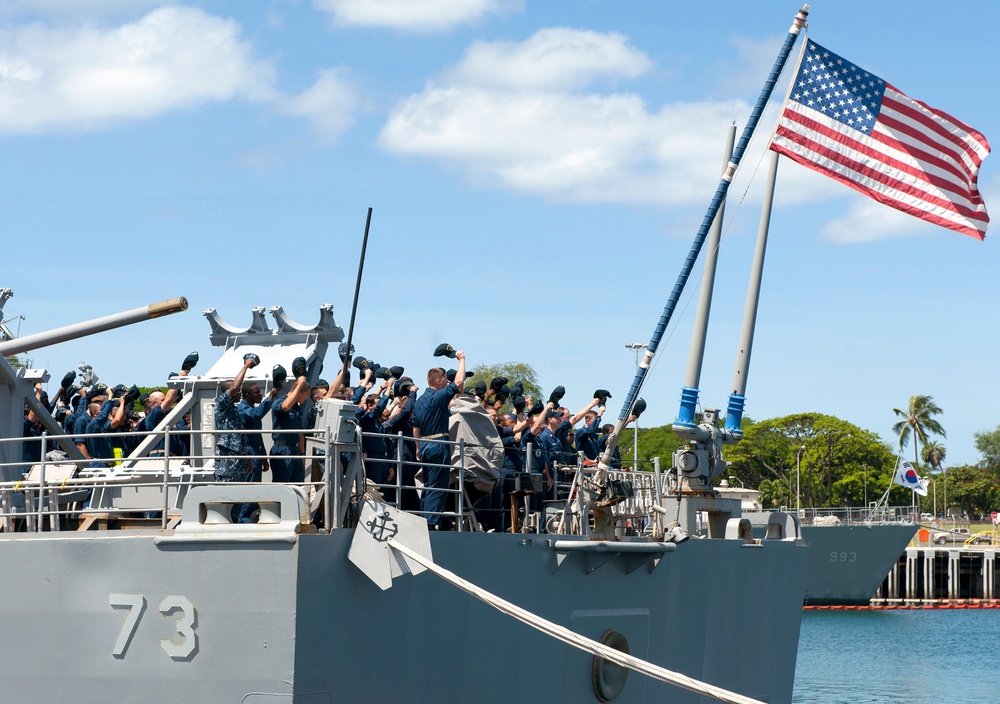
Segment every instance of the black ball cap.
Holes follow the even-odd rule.
[[[634,405],[632,414],[637,417],[640,415],[646,410],[647,406],[646,402],[642,398],[638,398]]]
[[[94,384],[90,389],[87,394],[88,399],[94,398],[98,396],[104,395],[108,392],[108,387],[104,384]]]
[[[292,363],[292,372],[295,377],[305,376],[307,372],[307,368],[306,359],[303,357],[296,357]]]
[[[188,372],[192,370],[197,364],[199,360],[199,355],[197,351],[194,351],[186,356],[183,361],[181,367],[183,371]]]
[[[597,389],[594,393],[594,398],[598,400],[603,405],[607,399],[613,397],[608,390],[602,389]]]
[[[71,371],[65,374],[61,382],[61,388],[68,389],[72,384],[76,377],[76,371]]]
[[[466,378],[467,380],[472,377],[475,376],[474,372],[470,371],[467,371],[466,374]]]
[[[275,387],[280,389],[286,380],[287,378],[287,371],[282,365],[278,364],[273,367],[272,374],[272,382]]]
[[[562,385],[555,387],[555,388],[550,395],[549,401],[557,405],[558,405],[561,400],[565,394],[565,389]]]
[[[526,402],[525,397],[518,395],[513,398],[512,404],[516,412],[519,413],[523,412]]]
[[[530,415],[536,415],[540,413],[544,410],[544,406],[540,400],[536,400],[533,405],[529,412]]]
[[[389,370],[391,377],[398,379],[402,377],[405,372],[404,367],[400,366],[391,366]]]
[[[456,351],[449,343],[440,343],[434,351],[433,356],[444,356],[450,358],[456,358]]]
[[[504,385],[507,384],[508,380],[506,377],[501,376],[497,376],[492,379],[490,383],[490,388],[495,392],[499,392]]]
[[[260,359],[258,355],[252,352],[244,355],[243,359],[245,363],[248,359],[253,361],[253,366],[256,366],[260,364]]]
[[[356,356],[353,361],[353,366],[359,370],[363,370],[371,366],[371,362],[362,356]]]
[[[474,390],[474,394],[481,398],[485,395],[487,390],[487,386],[484,381],[480,381],[475,384]]]
[[[391,377],[391,372],[389,368],[379,367],[374,373],[374,377],[381,379],[386,380]]]
[[[355,351],[354,344],[350,345],[349,353],[348,350],[348,346],[346,342],[342,342],[338,348],[338,353],[342,362],[346,361],[346,357],[353,355]]]
[[[454,382],[455,378],[457,374],[457,369],[448,369],[446,373],[446,377],[449,382]]]
[[[512,391],[519,393],[523,396],[524,389],[523,385],[523,381],[517,380],[511,387]]]
[[[115,386],[112,390],[112,394],[115,398],[126,395],[129,389],[124,384],[120,384]]]

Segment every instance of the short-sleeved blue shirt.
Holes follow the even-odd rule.
[[[458,388],[452,381],[449,384],[437,390],[427,388],[423,394],[418,397],[414,405],[413,416],[411,422],[414,427],[419,428],[421,437],[425,438],[443,435],[447,436],[450,416],[449,409],[450,400],[458,393]],[[430,447],[432,443],[420,443],[420,453],[425,451],[425,446]]]
[[[274,431],[301,430],[305,428],[305,415],[302,404],[297,404],[287,411],[283,410],[282,406],[288,395],[287,392],[277,396],[272,405],[272,427]],[[291,433],[282,433],[276,432],[271,435],[274,442],[292,445],[298,445],[298,435]]]
[[[558,437],[558,431],[554,432],[546,427],[540,434],[539,439],[551,468],[551,464],[558,461],[563,462],[563,449]]]
[[[449,417],[449,404],[451,400],[458,392],[458,387],[451,381],[448,385],[438,390],[428,388],[414,403],[412,425],[420,429],[421,436],[426,437],[448,432]]]
[[[528,445],[531,444],[532,448],[532,452],[530,458],[530,468],[532,472],[538,473],[542,473],[548,465],[548,458],[544,448],[544,443],[541,441],[540,436],[536,436],[528,429],[523,432],[520,443],[521,448],[524,452],[524,461],[523,466],[527,472],[529,465],[529,458],[527,454]]]
[[[256,406],[252,406],[244,399],[237,406],[243,420],[244,428],[248,430],[262,430],[262,420],[272,408],[272,401],[271,397],[266,397]],[[252,454],[263,455],[265,448],[262,436],[258,434],[248,434],[244,436],[246,446],[253,450]]]
[[[590,460],[596,460],[599,454],[598,439],[598,429],[600,425],[601,417],[597,415],[592,422],[581,427],[576,433],[576,441],[578,449],[583,452],[586,458]]]
[[[109,434],[112,432],[110,414],[119,403],[115,400],[108,399],[102,406],[97,416],[91,420],[87,427],[87,434],[99,434],[86,439],[88,451],[92,459],[102,461],[108,461],[113,459],[113,446]]]

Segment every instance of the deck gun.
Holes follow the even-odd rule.
[[[44,369],[14,369],[7,360],[8,356],[22,353],[66,341],[84,337],[108,330],[183,311],[188,307],[187,299],[180,297],[119,313],[39,333],[0,342],[0,438],[21,438],[23,431],[23,409],[26,404],[41,421],[47,432],[55,436],[62,436],[64,431],[34,395],[34,384],[47,382],[50,374]],[[0,480],[12,481],[21,479],[21,468],[13,464],[21,461],[21,442],[8,442],[0,446]],[[83,456],[72,442],[64,437],[56,437],[59,446],[71,459],[84,460]]]

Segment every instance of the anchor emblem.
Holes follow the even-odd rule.
[[[372,537],[379,542],[386,542],[396,536],[399,530],[398,525],[394,520],[392,520],[388,511],[385,511],[380,514],[373,516],[366,524],[370,530]]]

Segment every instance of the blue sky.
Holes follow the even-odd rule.
[[[159,384],[193,348],[213,359],[202,309],[215,308],[232,325],[249,323],[251,307],[281,305],[295,320],[310,324],[327,302],[347,329],[366,210],[374,211],[355,337],[359,353],[418,376],[437,361],[430,353],[443,340],[466,350],[471,365],[516,360],[534,365],[544,388],[566,385],[568,406],[584,406],[597,386],[611,390],[614,417],[634,374],[635,355],[624,344],[648,341],[717,182],[727,124],[743,125],[798,6],[787,2],[670,3],[649,1],[349,0],[160,3],[149,0],[0,0],[0,193],[6,262],[3,285],[14,290],[3,317],[23,335],[185,295],[189,312],[29,354],[55,378],[87,360],[107,383]],[[891,440],[892,412],[915,394],[931,394],[943,410],[948,465],[976,462],[973,432],[996,429],[997,255],[992,231],[983,243],[893,212],[784,159],[781,163],[745,410],[755,420],[806,411],[834,414]],[[879,3],[814,1],[808,36],[909,93],[1000,141],[996,36],[1000,5],[983,0],[956,7],[936,2]],[[789,65],[731,191],[701,388],[703,405],[724,408],[728,398],[766,167],[764,148],[790,73]],[[700,260],[646,384],[644,426],[668,423],[676,417],[701,266]],[[1000,201],[995,156],[984,162],[979,183],[989,208]]]

